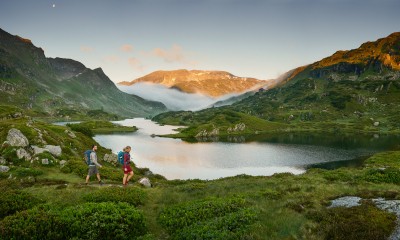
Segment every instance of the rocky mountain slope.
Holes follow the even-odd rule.
[[[54,58],[46,58],[43,49],[34,46],[30,40],[22,38],[18,36],[14,36],[0,29],[0,103],[7,104],[48,113],[54,116],[64,117],[73,111],[84,112],[95,109],[100,109],[104,111],[126,117],[143,116],[148,116],[167,110],[162,103],[147,101],[139,97],[121,92],[99,67],[93,70],[85,67],[82,63],[70,59]]]
[[[147,83],[160,84],[170,88],[174,88],[187,93],[199,93],[213,97],[217,97],[228,94],[236,94],[259,88],[264,87],[268,82],[252,78],[238,77],[230,73],[223,71],[212,71],[190,70],[181,69],[183,70],[167,71],[157,71],[140,78],[134,80],[130,82],[121,82],[120,85],[127,86],[133,85],[137,83]]]

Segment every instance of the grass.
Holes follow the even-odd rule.
[[[123,126],[106,121],[85,121],[87,122],[83,122],[76,124],[68,124],[69,127],[73,129],[76,128],[85,128],[89,129],[95,134],[107,134],[116,133],[133,132],[137,131],[137,127],[133,126],[129,127],[127,126]]]
[[[362,205],[361,210],[355,209],[346,214],[340,209],[326,209],[331,199],[349,195],[367,198],[389,197],[393,199],[400,199],[400,187],[396,184],[381,182],[370,182],[363,177],[372,169],[377,169],[383,166],[400,167],[400,163],[396,161],[400,156],[400,152],[379,153],[366,160],[364,168],[344,168],[333,170],[312,169],[302,175],[278,174],[268,177],[254,177],[243,175],[210,181],[195,180],[179,181],[172,181],[160,180],[156,187],[148,189],[138,189],[137,184],[128,187],[137,198],[135,202],[139,201],[139,209],[143,212],[148,229],[155,239],[167,239],[170,235],[183,237],[166,229],[159,219],[163,212],[186,209],[192,211],[195,217],[200,206],[207,206],[207,202],[217,201],[215,207],[219,207],[218,202],[227,203],[224,199],[242,199],[246,202],[242,207],[249,206],[256,212],[255,219],[250,221],[245,230],[237,232],[242,238],[253,239],[295,239],[299,238],[316,239],[324,239],[330,236],[341,236],[341,232],[350,231],[349,227],[336,219],[342,218],[352,220],[351,229],[360,229],[354,232],[354,236],[365,236],[365,231],[362,224],[372,224],[374,229],[368,237],[375,236],[385,236],[393,230],[393,215],[369,205]],[[8,182],[6,188],[13,185],[17,187],[22,185],[22,191],[50,206],[61,206],[65,207],[79,205],[100,197],[110,196],[113,201],[112,193],[121,189],[118,182],[108,181],[114,185],[102,187],[86,187],[81,184],[83,177],[78,177],[73,174],[61,174],[57,175],[58,169],[54,168],[43,168],[44,173],[38,177],[37,182],[24,187],[20,181],[27,177],[20,177],[10,184],[9,180],[0,180]],[[198,224],[190,225],[193,233],[204,234],[202,229],[208,227],[201,220]],[[220,219],[226,221],[236,221],[246,216],[239,213],[235,215],[228,215]],[[220,224],[213,214],[204,216],[207,221],[216,220],[215,224]],[[59,188],[63,183],[67,183],[66,187]],[[122,191],[120,197],[125,198]],[[382,225],[382,231],[377,227]],[[343,239],[339,237],[331,239]]]

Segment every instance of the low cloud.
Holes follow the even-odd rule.
[[[136,70],[141,71],[145,70],[144,69],[144,66],[143,65],[139,59],[135,58],[131,57],[133,58],[129,58],[128,61],[129,65]]]
[[[228,95],[222,97],[218,99],[199,94],[191,94],[185,93],[175,89],[171,89],[159,84],[139,83],[130,86],[117,86],[122,91],[139,96],[145,99],[157,101],[164,103],[168,109],[176,111],[181,110],[193,110],[191,111],[200,110],[206,108],[218,101],[223,100],[232,96],[233,95],[228,96]]]
[[[82,52],[89,53],[93,52],[95,50],[91,47],[87,46],[81,46],[80,49]]]
[[[125,44],[121,46],[120,49],[121,51],[126,52],[132,52],[133,50],[133,46],[129,44]]]

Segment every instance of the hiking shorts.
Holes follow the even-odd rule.
[[[99,172],[97,168],[97,166],[89,166],[89,168],[88,175],[91,176],[97,174],[99,174]]]
[[[131,165],[127,165],[126,167],[127,171],[126,172],[123,166],[122,168],[124,172],[124,174],[130,174],[128,173],[132,172],[132,170],[130,166]]]

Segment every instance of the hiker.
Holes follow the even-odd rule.
[[[103,167],[97,161],[97,153],[96,155],[97,146],[95,145],[92,146],[92,150],[90,153],[90,157],[88,163],[89,168],[87,177],[86,178],[86,184],[88,184],[90,177],[95,174],[97,175],[98,182],[102,185],[103,183],[101,180],[99,172],[97,167]]]
[[[128,183],[133,176],[133,170],[131,169],[130,162],[131,157],[130,156],[131,147],[130,146],[126,146],[123,150],[124,151],[124,155],[123,172],[124,170],[123,184],[124,186],[128,185]],[[129,173],[129,177],[128,175]]]

